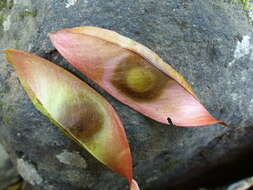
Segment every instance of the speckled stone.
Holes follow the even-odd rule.
[[[13,166],[13,165],[10,160],[8,155],[1,144],[0,145],[0,190],[7,188],[10,185],[17,183],[20,179],[20,178],[17,171]]]
[[[243,11],[240,5],[218,0],[207,1],[199,0],[130,0],[126,1],[118,0],[111,1],[97,0],[15,0],[12,8],[5,10],[4,19],[1,27],[3,34],[0,38],[0,49],[15,48],[35,53],[62,66],[89,83],[107,98],[118,112],[124,124],[131,148],[134,162],[134,175],[143,190],[153,189],[159,185],[161,178],[169,178],[174,173],[180,174],[182,170],[177,168],[187,161],[191,160],[196,151],[203,148],[217,137],[227,131],[239,126],[243,128],[249,126],[253,123],[253,69],[252,65],[253,57],[253,44],[252,21],[247,11]],[[216,125],[197,128],[172,128],[157,123],[151,120],[120,103],[83,76],[66,62],[57,52],[47,37],[47,33],[56,31],[63,28],[73,27],[81,25],[92,25],[111,29],[142,43],[156,52],[167,62],[183,75],[192,86],[201,101],[215,117],[230,124],[229,128]],[[127,181],[102,165],[89,154],[63,134],[35,109],[21,86],[13,69],[5,60],[2,53],[0,56],[0,140],[8,151],[15,166],[21,159],[36,171],[37,179],[42,179],[41,183],[35,183],[37,187],[49,190],[122,190],[127,189]],[[82,168],[63,163],[56,157],[64,151],[73,152],[79,152],[86,162],[87,166]],[[166,185],[159,189],[167,189]]]

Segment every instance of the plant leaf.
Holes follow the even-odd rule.
[[[179,73],[174,70],[171,66],[167,64],[156,54],[148,48],[130,39],[112,31],[100,28],[88,26],[69,29],[64,29],[54,33],[50,33],[49,36],[57,50],[73,65],[85,75],[94,81],[113,96],[125,104],[145,115],[159,122],[167,124],[170,118],[175,125],[188,127],[193,126],[200,126],[218,123],[226,125],[224,122],[219,121],[212,117],[199,101],[190,86]]]
[[[23,86],[34,105],[56,125],[61,129],[69,136],[87,150],[102,163],[127,178],[132,187],[132,160],[130,150],[124,129],[120,120],[117,114],[110,104],[99,94],[85,83],[64,69],[44,59],[34,55],[17,50],[5,50],[6,56],[9,63],[13,65]]]

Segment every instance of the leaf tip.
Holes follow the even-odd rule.
[[[224,125],[222,126],[228,127],[229,125],[225,122],[221,121],[217,121],[217,124]]]
[[[49,39],[50,38],[56,33],[52,32],[49,32],[48,35]]]
[[[137,182],[133,179],[132,180],[130,190],[140,190]]]
[[[3,51],[8,62],[8,63],[12,64],[11,58],[11,54],[16,50],[13,49],[7,49],[3,50]]]
[[[4,52],[6,56],[10,54],[13,50],[11,49],[6,49],[2,51]]]
[[[52,43],[54,47],[57,47],[57,44],[60,42],[62,42],[62,37],[64,36],[60,35],[61,33],[61,31],[57,31],[59,32],[50,32],[49,31],[48,36]]]
[[[49,31],[48,36],[53,43],[54,38],[56,34],[55,32],[50,32]]]

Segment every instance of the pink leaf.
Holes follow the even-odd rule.
[[[168,123],[167,119],[170,118],[175,125],[188,127],[193,126],[200,126],[218,123],[226,125],[224,122],[216,120],[205,108],[199,101],[190,86],[179,73],[174,70],[170,65],[166,63],[155,53],[146,47],[113,31],[95,27],[86,26],[69,29],[65,29],[49,35],[55,47],[68,61],[85,75],[95,82],[117,99],[141,113],[161,123]]]

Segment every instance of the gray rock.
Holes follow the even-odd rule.
[[[159,183],[153,185],[158,188],[164,185],[173,189],[182,190],[186,188],[194,190],[201,186],[208,188],[227,185],[246,177],[251,176],[253,172],[253,167],[251,163],[253,158],[253,148],[252,144],[253,134],[253,126],[248,127],[234,128],[225,132],[225,133],[216,137],[203,148],[196,152],[189,160],[182,164],[177,168],[174,169],[175,172],[169,172],[162,177],[159,178]],[[179,170],[181,172],[176,172]]]
[[[59,161],[65,164],[75,166],[81,168],[87,168],[87,164],[85,159],[77,152],[69,152],[65,150],[63,152],[57,155],[56,156]]]
[[[48,0],[15,0],[11,6],[3,8],[3,22],[0,28],[1,32],[0,48],[15,48],[25,50],[42,56],[64,67],[89,83],[106,97],[117,110],[123,121],[132,151],[134,163],[134,175],[142,189],[167,189],[171,184],[162,182],[169,180],[180,180],[184,170],[184,166],[189,168],[189,163],[199,150],[204,149],[212,141],[217,142],[214,138],[236,127],[243,128],[251,125],[253,116],[253,69],[252,65],[253,57],[253,39],[251,13],[243,10],[240,5],[218,0],[209,1],[197,0],[130,0],[126,1],[82,0],[62,0],[58,1]],[[111,29],[142,43],[156,52],[182,74],[193,87],[201,101],[215,117],[230,124],[229,128],[214,125],[200,128],[172,128],[157,123],[151,120],[120,103],[83,76],[66,62],[56,51],[47,37],[47,33],[56,31],[63,28],[72,27],[82,25],[93,25]],[[23,166],[20,172],[27,171],[24,177],[28,182],[40,188],[51,190],[79,190],[83,189],[106,190],[127,189],[127,181],[105,167],[63,134],[35,109],[18,81],[14,70],[6,62],[2,54],[0,54],[0,140],[8,151],[14,164]],[[70,165],[58,158],[64,151],[71,152],[79,152],[83,159],[75,159],[79,164]],[[191,163],[197,165],[206,158]],[[86,167],[79,167],[85,159]]]
[[[17,171],[13,166],[13,165],[10,160],[8,155],[1,144],[0,145],[0,190],[2,190],[9,186],[10,185],[17,183],[20,179],[20,178]]]

